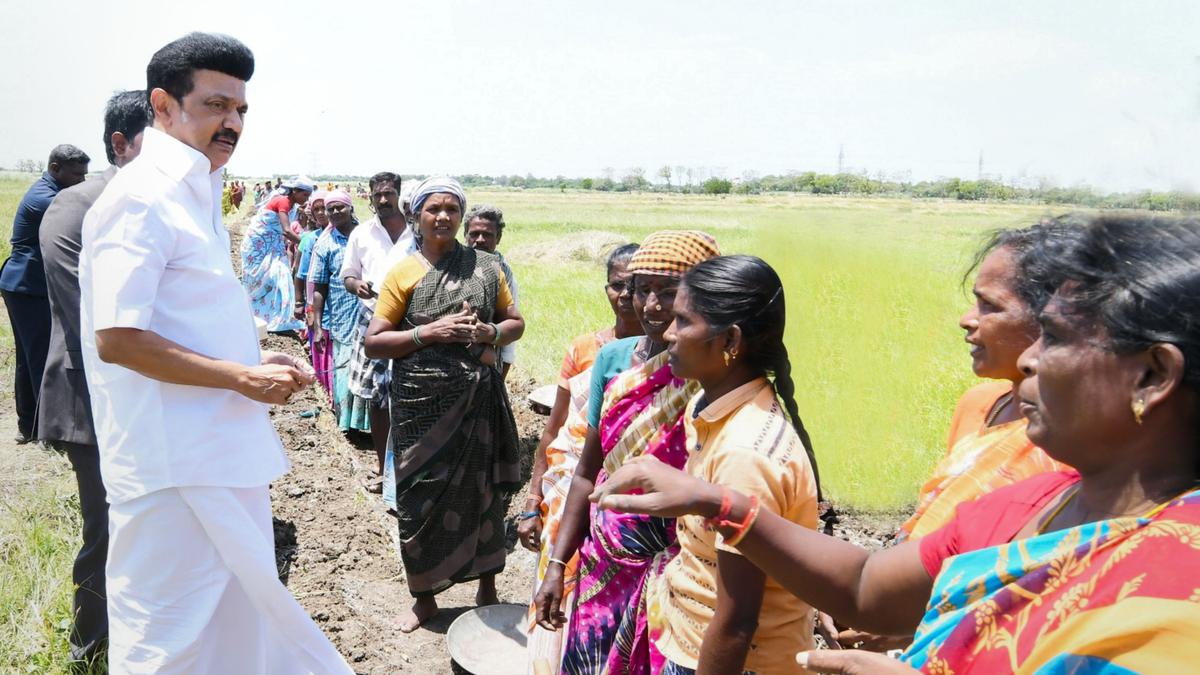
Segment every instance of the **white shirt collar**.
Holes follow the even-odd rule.
[[[190,176],[207,177],[220,174],[223,170],[210,171],[211,162],[203,153],[164,132],[148,126],[144,132],[141,151],[138,158],[144,158],[155,166],[168,177],[176,181],[183,181]]]

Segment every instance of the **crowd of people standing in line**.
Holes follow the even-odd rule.
[[[1200,221],[1135,215],[1089,215],[996,232],[972,265],[974,302],[961,319],[975,374],[987,380],[964,394],[952,416],[946,450],[892,546],[872,553],[817,531],[820,478],[812,438],[800,415],[785,336],[788,296],[775,269],[754,256],[723,255],[715,238],[702,231],[663,230],[610,253],[605,288],[613,325],[590,327],[568,346],[518,528],[521,543],[539,555],[530,595],[528,667],[532,673],[1037,672],[1171,672],[1187,670],[1200,637],[1200,464]],[[147,67],[147,89],[114,95],[104,114],[109,170],[79,186],[89,159],[62,145],[18,209],[11,256],[0,278],[18,344],[18,407],[35,397],[20,434],[61,444],[76,469],[84,518],[84,546],[77,561],[72,657],[86,663],[108,644],[109,672],[196,671],[351,672],[276,575],[267,487],[288,465],[265,408],[321,381],[343,430],[371,432],[380,475],[366,487],[384,491],[397,519],[411,608],[397,620],[410,633],[438,613],[437,593],[476,579],[478,605],[497,603],[496,576],[505,567],[505,499],[522,484],[516,427],[504,381],[506,352],[526,331],[511,268],[495,250],[506,224],[499,208],[469,205],[461,184],[442,176],[405,187],[397,174],[381,172],[369,180],[371,220],[359,223],[350,194],[296,177],[260,195],[240,249],[242,276],[233,273],[222,215],[222,171],[241,133],[254,56],[228,36],[194,33],[163,47]],[[305,335],[313,364],[259,348],[254,318],[270,331]],[[815,632],[840,649],[813,650]],[[902,648],[898,660],[875,650]]]

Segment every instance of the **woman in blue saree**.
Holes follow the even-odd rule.
[[[291,265],[287,250],[288,243],[298,244],[301,238],[291,229],[291,224],[315,188],[309,181],[298,178],[287,182],[281,188],[282,193],[267,200],[258,211],[247,227],[240,249],[242,264],[242,282],[247,292],[254,315],[265,322],[268,332],[301,331],[304,327],[302,307],[298,318]]]

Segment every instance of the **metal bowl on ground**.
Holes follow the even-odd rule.
[[[531,392],[528,397],[530,405],[534,412],[544,415],[549,415],[554,404],[557,394],[557,385],[552,384],[539,387]]]
[[[529,670],[526,649],[527,639],[525,625],[528,606],[512,604],[499,604],[474,609],[462,614],[452,623],[447,632],[447,641],[451,657],[461,667],[474,675],[523,675]]]

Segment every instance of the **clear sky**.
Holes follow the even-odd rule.
[[[103,166],[102,108],[113,90],[144,87],[144,66],[156,48],[192,29],[226,32],[246,42],[257,56],[246,129],[229,169],[236,173],[459,173],[593,176],[641,166],[651,178],[661,165],[701,167],[722,176],[837,169],[840,149],[846,170],[917,179],[954,175],[974,179],[982,151],[984,174],[1030,184],[1043,177],[1065,184],[1087,183],[1105,189],[1200,189],[1200,3],[1193,0],[1135,2],[1056,0],[877,2],[862,1],[652,2],[441,1],[365,2],[205,2],[7,0],[0,35],[9,66],[0,72],[0,166],[45,155],[58,142],[76,143]]]

